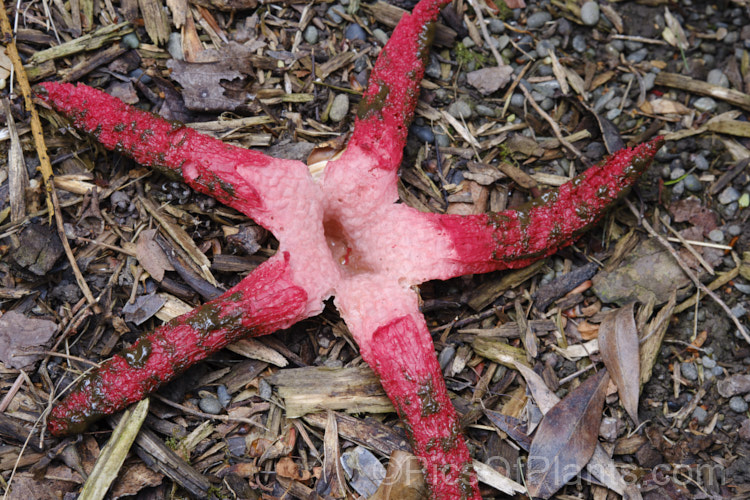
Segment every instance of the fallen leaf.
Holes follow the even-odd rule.
[[[161,247],[154,239],[158,232],[157,228],[141,231],[136,244],[136,257],[143,268],[157,281],[161,282],[164,276],[165,271],[175,271],[173,267],[164,251]]]
[[[125,321],[132,322],[138,326],[156,314],[165,303],[165,299],[157,294],[141,295],[132,303],[128,302],[122,309],[123,315]]]
[[[549,498],[565,484],[579,473],[591,458],[598,442],[598,432],[609,378],[606,370],[602,370],[590,377],[547,412],[540,425],[532,442],[529,453],[527,473],[527,482],[530,497]]]
[[[666,26],[662,34],[665,41],[671,45],[681,50],[685,50],[689,48],[689,42],[683,29],[679,22],[671,13],[668,8],[666,8],[664,18]]]
[[[482,95],[488,95],[506,86],[510,81],[514,69],[509,65],[503,66],[499,66],[483,68],[467,73],[467,82],[478,90]]]
[[[391,455],[386,476],[375,494],[369,500],[419,500],[426,497],[426,491],[423,474],[421,472],[422,467],[418,459],[413,455],[405,451],[397,450]]]
[[[278,476],[288,478],[297,481],[307,481],[312,477],[310,471],[301,471],[299,465],[290,457],[282,457],[276,464],[276,473]]]
[[[7,311],[0,319],[0,359],[7,367],[17,369],[24,369],[29,367],[44,356],[44,354],[27,354],[28,350],[41,351],[47,348],[50,340],[57,329],[57,324],[50,320],[28,317],[14,311]]]
[[[621,402],[635,424],[639,425],[638,412],[640,362],[639,357],[639,337],[634,318],[634,303],[630,303],[624,307],[608,313],[600,325],[598,338],[600,351],[603,361],[617,387]]]
[[[386,476],[386,469],[372,452],[361,446],[356,446],[342,454],[341,459],[342,466],[349,479],[349,484],[354,490],[365,498],[369,498],[373,496]]]

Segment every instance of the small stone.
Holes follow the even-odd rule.
[[[724,373],[724,371],[722,367],[718,366],[715,366],[711,371],[715,377],[722,376]]]
[[[536,47],[536,51],[539,57],[543,58],[549,56],[550,53],[554,52],[555,47],[552,42],[548,39],[542,39],[537,42]]]
[[[474,41],[469,37],[467,35],[461,42],[461,43],[466,49],[471,48],[475,46],[476,45]]]
[[[735,316],[739,318],[743,317],[747,314],[747,310],[742,304],[738,304],[731,308],[731,313]]]
[[[708,238],[712,241],[717,243],[721,243],[724,239],[724,235],[722,231],[719,229],[715,229],[711,231],[710,231],[708,235]]]
[[[680,180],[672,186],[672,194],[674,198],[678,198],[684,194],[685,188],[684,181]]]
[[[303,37],[306,42],[312,45],[316,44],[319,39],[319,33],[318,28],[311,24],[306,27],[303,33]]]
[[[734,285],[737,290],[746,295],[750,295],[750,285],[746,284],[736,283]]]
[[[732,236],[738,236],[742,234],[743,230],[741,226],[736,224],[732,224],[727,227],[727,229],[728,233]]]
[[[618,432],[618,419],[611,417],[603,417],[600,425],[599,434],[605,441],[609,442],[613,442],[616,440]]]
[[[534,13],[527,18],[526,28],[531,30],[540,28],[548,22],[552,21],[552,15],[545,11],[542,11]]]
[[[503,35],[496,39],[497,43],[496,44],[496,49],[499,51],[503,51],[510,43],[510,37],[507,35]]]
[[[231,400],[231,396],[228,391],[226,386],[222,384],[217,387],[217,398],[222,406],[222,407],[226,408],[230,404]]]
[[[475,109],[478,115],[488,117],[496,117],[496,111],[493,107],[483,104],[478,104]]]
[[[553,97],[556,92],[560,90],[560,83],[556,80],[550,80],[533,84],[533,90],[538,92],[545,97]]]
[[[432,132],[431,128],[426,126],[412,125],[410,128],[410,130],[420,142],[432,143],[435,139],[434,133]]]
[[[675,180],[679,179],[685,175],[685,171],[683,168],[679,167],[678,168],[674,168],[670,173],[670,180]]]
[[[719,195],[718,200],[722,205],[727,205],[740,199],[741,194],[735,187],[729,186],[722,191]]]
[[[343,21],[343,17],[339,14],[345,12],[343,7],[340,5],[335,5],[331,7],[325,12],[327,16],[333,23],[339,24]]]
[[[695,100],[693,107],[697,110],[701,112],[710,112],[715,109],[717,104],[715,100],[709,97],[702,97]]]
[[[212,396],[207,396],[202,398],[199,402],[199,407],[203,412],[214,415],[219,414],[222,410],[222,405],[216,397]]]
[[[448,108],[447,112],[455,118],[460,119],[462,118],[467,119],[472,116],[472,110],[470,105],[464,100],[459,100],[452,103]]]
[[[437,134],[436,137],[436,142],[439,147],[449,147],[451,143],[450,139],[447,135],[443,134]],[[455,170],[456,172],[460,172],[459,170]]]
[[[729,406],[734,412],[739,413],[745,413],[748,409],[748,403],[740,396],[735,396],[729,399]]]
[[[701,359],[703,367],[710,370],[714,368],[717,364],[715,360],[709,357],[704,355]]]
[[[588,1],[581,6],[581,19],[584,24],[588,26],[592,26],[596,25],[599,21],[600,14],[599,7],[598,3],[594,1]]]
[[[363,28],[355,23],[353,23],[348,25],[344,32],[345,39],[352,40],[358,40],[365,41],[367,38],[367,34]]]
[[[587,42],[585,36],[579,34],[574,36],[571,43],[574,50],[579,53],[583,53],[587,47]]]
[[[140,46],[140,41],[135,33],[131,32],[122,37],[122,44],[126,47],[132,49],[136,49]]]
[[[648,72],[650,73],[646,73],[643,77],[644,86],[646,91],[648,91],[652,90],[655,84],[655,80],[657,75],[654,73]]]
[[[431,57],[429,62],[425,70],[425,75],[431,78],[436,79],[440,79],[442,75],[441,68],[439,61],[435,58]]]
[[[525,101],[525,96],[522,94],[518,93],[514,93],[511,97],[511,106],[513,106],[519,108],[523,106]]]
[[[181,61],[184,60],[184,55],[182,45],[182,38],[180,33],[175,32],[171,32],[169,36],[167,44],[167,50],[170,55],[173,59]]]
[[[456,353],[456,348],[453,344],[449,344],[442,350],[438,356],[438,360],[441,367],[441,370],[445,370],[449,365]]]
[[[683,180],[686,189],[691,192],[700,192],[703,188],[702,184],[698,178],[692,174],[688,174]]]
[[[682,362],[680,366],[681,370],[681,375],[687,380],[692,381],[696,381],[698,378],[698,372],[696,366],[691,362]]]
[[[348,114],[349,108],[349,99],[348,95],[343,93],[338,95],[334,98],[329,114],[329,119],[334,122],[339,122],[345,118]]]
[[[645,60],[649,53],[649,50],[646,48],[641,48],[627,56],[627,61],[632,63],[637,64]]]
[[[490,33],[495,34],[502,34],[505,30],[505,25],[503,21],[496,18],[494,18],[489,21],[488,26]]]
[[[388,42],[389,38],[389,37],[382,29],[378,28],[375,28],[377,29],[373,30],[373,35],[378,42],[382,45],[384,45]]]
[[[697,406],[693,412],[692,416],[694,417],[699,424],[701,424],[705,422],[708,416],[708,414],[705,409],[699,406]]]
[[[707,77],[707,81],[709,84],[716,85],[726,88],[730,87],[728,78],[720,68],[716,68],[709,71]]]
[[[702,171],[706,171],[710,168],[710,164],[706,158],[702,153],[698,155],[691,155],[690,159],[691,159],[692,163],[697,169]]]
[[[614,120],[621,115],[621,111],[619,108],[615,108],[608,111],[605,116],[608,120],[612,121]]]
[[[540,102],[540,106],[544,111],[549,111],[554,107],[555,103],[553,99],[549,98],[545,98]]]

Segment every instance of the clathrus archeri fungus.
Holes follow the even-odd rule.
[[[424,318],[420,312],[415,286],[426,281],[525,266],[568,245],[597,219],[640,176],[661,144],[661,139],[624,150],[520,210],[471,216],[423,213],[397,202],[397,176],[409,123],[413,116],[430,41],[430,28],[446,0],[421,0],[410,15],[404,15],[376,62],[346,150],[339,158],[328,163],[321,179],[315,182],[305,164],[235,147],[135,109],[106,94],[82,85],[43,83],[38,97],[72,120],[75,127],[93,134],[105,147],[122,152],[142,164],[177,171],[188,185],[243,213],[271,231],[280,240],[277,253],[224,295],[158,328],[84,378],[50,414],[49,428],[56,436],[83,431],[92,421],[141,399],[190,366],[243,336],[267,335],[321,312],[325,299],[332,297],[367,363],[374,369],[408,429],[414,452],[422,462],[433,499],[480,498],[470,456],[458,426]]]

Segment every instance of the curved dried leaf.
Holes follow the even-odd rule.
[[[634,302],[608,314],[602,322],[599,329],[599,346],[602,359],[618,389],[618,393],[623,406],[634,422],[638,425],[638,406],[640,382],[639,338],[634,316]]]
[[[549,498],[566,483],[578,474],[589,461],[595,451],[607,384],[609,380],[606,370],[603,370],[592,376],[547,412],[538,429],[531,446],[528,459],[527,482],[530,497]]]

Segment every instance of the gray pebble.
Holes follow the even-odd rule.
[[[604,50],[608,57],[613,58],[619,58],[620,50],[618,50],[612,43],[608,43],[604,45]]]
[[[180,33],[172,32],[169,36],[167,44],[167,50],[170,55],[173,59],[181,61],[184,60],[184,53],[182,48],[181,37]]]
[[[717,364],[715,360],[709,357],[704,355],[701,359],[703,367],[710,370],[714,368]]]
[[[199,407],[203,412],[214,415],[219,414],[222,410],[222,405],[216,397],[212,396],[207,396],[202,398],[199,402]]]
[[[648,91],[652,90],[655,84],[655,80],[657,75],[654,73],[648,72],[650,73],[646,73],[643,77],[644,86],[646,91]]]
[[[462,118],[467,119],[472,116],[472,110],[470,105],[464,100],[459,100],[452,103],[448,108],[447,112],[453,117],[458,119]]]
[[[327,10],[326,14],[329,19],[333,22],[337,24],[341,23],[343,21],[343,17],[339,14],[345,12],[344,8],[340,5],[334,5]]]
[[[543,110],[548,111],[552,109],[554,107],[555,103],[553,99],[549,98],[545,98],[541,101],[540,106]]]
[[[706,410],[699,406],[697,406],[693,412],[691,417],[695,418],[698,423],[701,424],[705,422],[708,416],[708,414]]]
[[[600,13],[598,3],[594,1],[588,1],[582,5],[581,10],[581,19],[584,24],[588,26],[592,26],[596,25],[599,21]]]
[[[490,33],[495,34],[502,34],[505,30],[505,26],[504,22],[499,19],[494,18],[489,21],[488,26]]]
[[[535,102],[541,102],[544,98],[545,100],[545,95],[535,90],[531,91],[531,96]]]
[[[750,285],[746,284],[736,283],[734,285],[737,290],[746,295],[750,295]]]
[[[376,39],[381,45],[385,45],[388,41],[389,37],[382,29],[378,28],[377,28],[373,30],[373,35]]]
[[[724,239],[724,235],[722,231],[719,229],[715,229],[711,231],[710,231],[708,235],[708,238],[712,241],[717,243],[721,243]]]
[[[716,107],[716,101],[709,97],[702,97],[695,100],[693,107],[697,110],[701,112],[709,112],[713,111]]]
[[[672,194],[674,199],[679,198],[685,191],[685,185],[683,179],[672,185]]]
[[[603,157],[606,153],[606,149],[603,143],[595,141],[588,144],[584,149],[584,153],[589,159],[597,160]]]
[[[579,34],[574,36],[571,43],[574,50],[579,53],[583,53],[587,47],[587,42],[585,36]]]
[[[139,39],[135,33],[131,32],[124,36],[123,35],[122,41],[123,45],[131,49],[135,49],[139,47],[140,43]],[[171,33],[170,36],[171,38]]]
[[[550,97],[554,96],[555,92],[559,90],[560,88],[559,82],[556,80],[548,80],[550,81],[540,82],[533,85],[532,89],[545,97]]]
[[[682,167],[673,168],[670,174],[670,180],[675,180],[680,179],[684,174],[685,176],[685,171]]]
[[[617,108],[619,108],[622,102],[622,98],[620,97],[616,97],[606,103],[605,108],[607,110],[611,110]]]
[[[649,52],[647,48],[642,48],[628,55],[626,59],[631,63],[636,64],[642,62],[648,56]]]
[[[552,20],[551,14],[545,11],[541,11],[533,14],[527,18],[526,29],[537,29],[542,27],[543,25]]]
[[[441,67],[439,61],[435,58],[431,57],[429,62],[425,70],[425,74],[429,77],[435,79],[440,79],[442,75],[441,74]]]
[[[439,147],[449,147],[451,143],[450,144],[450,139],[447,135],[443,134],[437,134],[436,137],[436,143],[437,143]]]
[[[363,28],[355,23],[353,23],[348,25],[344,32],[344,37],[349,40],[358,40],[365,41],[367,38],[367,34]]]
[[[149,84],[152,80],[150,76],[144,72],[141,68],[137,68],[127,75],[131,78],[139,81],[145,84]]]
[[[568,20],[564,18],[560,18],[557,22],[557,33],[562,36],[566,36],[570,34],[572,29],[572,25]]]
[[[331,121],[335,122],[339,122],[344,119],[347,115],[349,110],[349,98],[347,94],[342,93],[337,95],[334,99],[329,113],[329,117]]]
[[[503,51],[510,43],[510,37],[507,35],[502,35],[498,38],[492,38],[494,44],[496,49],[499,51]]]
[[[716,366],[711,370],[715,377],[716,376],[722,376],[724,372],[723,368],[719,366]]]
[[[690,381],[696,381],[698,378],[698,372],[696,366],[691,362],[682,362],[680,367],[681,369],[681,375],[686,379]]]
[[[729,405],[730,409],[731,409],[737,413],[745,413],[748,409],[748,403],[740,396],[735,396],[729,399]]]
[[[741,226],[736,224],[732,224],[727,227],[727,229],[728,233],[732,236],[738,236],[742,234],[743,230]]]
[[[319,39],[319,33],[318,28],[311,24],[307,26],[303,33],[303,37],[306,42],[312,45],[316,44]]]
[[[728,78],[720,68],[716,68],[709,71],[707,77],[707,81],[709,84],[716,85],[726,88],[730,87]]]
[[[742,304],[738,304],[733,307],[732,307],[731,311],[733,315],[741,318],[747,314],[747,310]]]
[[[525,96],[522,94],[518,93],[514,93],[511,97],[511,105],[518,108],[523,107],[525,100]]]
[[[412,125],[410,128],[410,130],[420,142],[432,143],[435,139],[434,133],[432,132],[431,128],[426,126]]]
[[[478,115],[488,117],[496,117],[496,111],[493,107],[483,104],[477,104],[475,110]]]
[[[735,188],[731,186],[729,186],[722,191],[718,196],[718,200],[721,204],[726,205],[736,201],[741,197],[741,193]]]
[[[536,51],[539,57],[543,58],[549,56],[550,52],[554,52],[554,44],[548,39],[542,39],[537,42],[536,47]]]
[[[475,46],[476,45],[475,43],[470,37],[466,36],[461,42],[465,48],[471,48]]]
[[[217,387],[217,398],[223,407],[226,408],[231,401],[231,396],[228,391],[225,385],[222,384]]]
[[[710,168],[710,164],[704,155],[700,154],[698,155],[691,155],[690,159],[691,159],[692,163],[697,169],[702,171],[706,171]]]
[[[273,389],[269,382],[267,382],[265,378],[261,378],[258,389],[259,389],[259,396],[264,400],[270,400],[273,392]]]
[[[692,174],[688,174],[683,180],[686,189],[691,192],[700,192],[703,188],[702,184],[698,178]]]
[[[608,111],[605,116],[608,120],[612,121],[619,117],[621,115],[621,111],[619,108],[615,108]]]
[[[739,38],[739,35],[737,31],[729,31],[722,41],[726,44],[729,45],[736,43]]]

